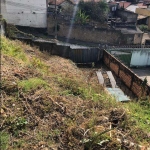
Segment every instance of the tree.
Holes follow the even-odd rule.
[[[79,6],[82,12],[85,12],[85,15],[87,15],[91,18],[90,19],[97,21],[103,22],[105,19],[108,11],[108,7],[107,3],[103,1],[99,2],[95,3],[97,2],[88,2],[80,1]]]
[[[76,16],[76,20],[78,23],[85,24],[88,20],[89,16],[84,13],[86,12],[83,12],[79,9]]]

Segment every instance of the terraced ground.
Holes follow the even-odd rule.
[[[114,98],[110,97],[100,85],[95,77],[95,71],[93,68],[93,73],[84,69],[79,69],[72,61],[56,56],[51,56],[45,53],[41,53],[36,47],[31,47],[19,41],[12,41],[2,36],[1,43],[1,98],[0,131],[0,148],[3,150],[7,149],[10,150],[24,150],[28,149],[43,150],[95,150],[103,149],[116,150],[120,149],[127,150],[148,149],[150,141],[150,130],[149,126],[150,122],[150,114],[149,110],[150,106],[150,102],[149,98],[126,104],[118,103]]]

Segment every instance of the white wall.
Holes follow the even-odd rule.
[[[137,66],[150,66],[150,50],[143,50],[139,51],[133,51],[132,54],[130,65],[130,67]]]
[[[7,22],[16,25],[25,26],[41,28],[46,28],[47,26],[47,11],[46,0],[1,0],[1,12],[3,16],[3,18],[5,18]]]

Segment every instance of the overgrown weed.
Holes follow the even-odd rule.
[[[38,78],[31,78],[27,80],[23,80],[18,82],[18,86],[23,89],[24,92],[28,92],[32,90],[36,90],[38,88],[42,88],[43,87],[48,90],[50,90],[50,87],[49,87],[47,82],[45,80]]]
[[[9,134],[8,134],[5,132],[0,132],[0,149],[2,150],[6,150],[8,148],[9,142]]]
[[[22,50],[20,46],[15,43],[17,42],[11,41],[9,40],[4,37],[1,37],[1,45],[2,53],[4,53],[6,55],[14,57],[17,59],[21,59],[23,61],[27,61],[27,58],[25,54]]]

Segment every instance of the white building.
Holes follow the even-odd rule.
[[[1,13],[8,23],[16,25],[23,26],[39,28],[46,28],[47,26],[47,7],[46,0],[1,0]]]

